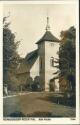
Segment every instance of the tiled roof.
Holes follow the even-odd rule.
[[[59,39],[56,38],[50,31],[46,31],[42,38],[35,44],[38,44],[45,41],[58,42],[60,42]]]
[[[35,50],[27,54],[27,56],[25,58],[26,61],[30,61],[29,60],[38,56],[38,49]]]
[[[16,73],[19,74],[25,73],[29,73],[30,69],[34,63],[38,56],[38,50],[35,50],[27,54],[23,61],[20,63],[20,66],[19,64],[16,70]]]
[[[17,74],[29,73],[29,69],[28,65],[24,63],[24,61],[17,67],[16,71],[16,75]]]

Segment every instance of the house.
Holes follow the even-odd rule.
[[[27,55],[24,60],[23,64],[22,64],[24,68],[23,68],[20,67],[23,67],[21,66],[19,67],[19,71],[20,71],[20,68],[21,68],[21,72],[19,72],[18,71],[18,75],[19,77],[23,75],[23,76],[25,80],[22,81],[26,82],[27,78],[28,77],[32,77],[33,79],[34,80],[36,76],[39,76],[39,81],[42,88],[42,90],[47,91],[51,90],[50,89],[50,81],[51,83],[51,84],[55,84],[56,87],[55,87],[54,91],[59,91],[59,78],[55,79],[56,75],[54,74],[57,70],[56,66],[57,64],[55,63],[56,59],[58,59],[59,58],[57,53],[59,50],[59,42],[60,42],[58,38],[57,38],[51,33],[50,28],[49,21],[49,17],[47,17],[47,21],[46,30],[44,34],[40,40],[36,42],[38,48],[37,49],[33,51],[28,54]],[[51,79],[53,79],[54,77],[53,83]]]

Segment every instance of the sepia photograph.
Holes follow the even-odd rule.
[[[35,121],[38,117],[38,120],[43,121],[47,120],[49,122],[56,118],[60,119],[65,118],[73,119],[75,121],[78,115],[77,112],[77,102],[76,102],[78,93],[76,96],[78,88],[77,88],[79,84],[76,77],[77,76],[76,63],[77,63],[76,56],[76,50],[78,39],[77,41],[76,31],[77,33],[76,10],[77,6],[76,6],[75,2],[71,3],[63,3],[57,2],[51,4],[43,3],[32,3],[34,4],[26,3],[28,4],[22,3],[8,3],[6,2],[3,6],[3,120],[6,122],[5,120],[12,119],[31,120]]]

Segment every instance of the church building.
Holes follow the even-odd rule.
[[[56,61],[59,57],[58,58],[59,46],[59,42],[60,42],[58,38],[57,38],[51,33],[50,28],[49,21],[49,17],[47,17],[47,21],[46,30],[44,34],[40,40],[36,42],[37,48],[37,49],[27,54],[27,55],[24,60],[25,60],[26,64],[26,65],[28,68],[28,72],[33,79],[37,76],[38,76],[40,80],[39,81],[42,88],[42,90],[46,91],[50,91],[50,86],[52,83],[52,85],[54,89],[54,91],[59,91],[59,80],[56,75],[55,72],[57,72],[56,64],[57,66],[58,64],[57,65]]]

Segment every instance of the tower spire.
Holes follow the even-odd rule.
[[[47,15],[47,20],[46,31],[49,31],[50,29],[49,21],[49,17]]]

